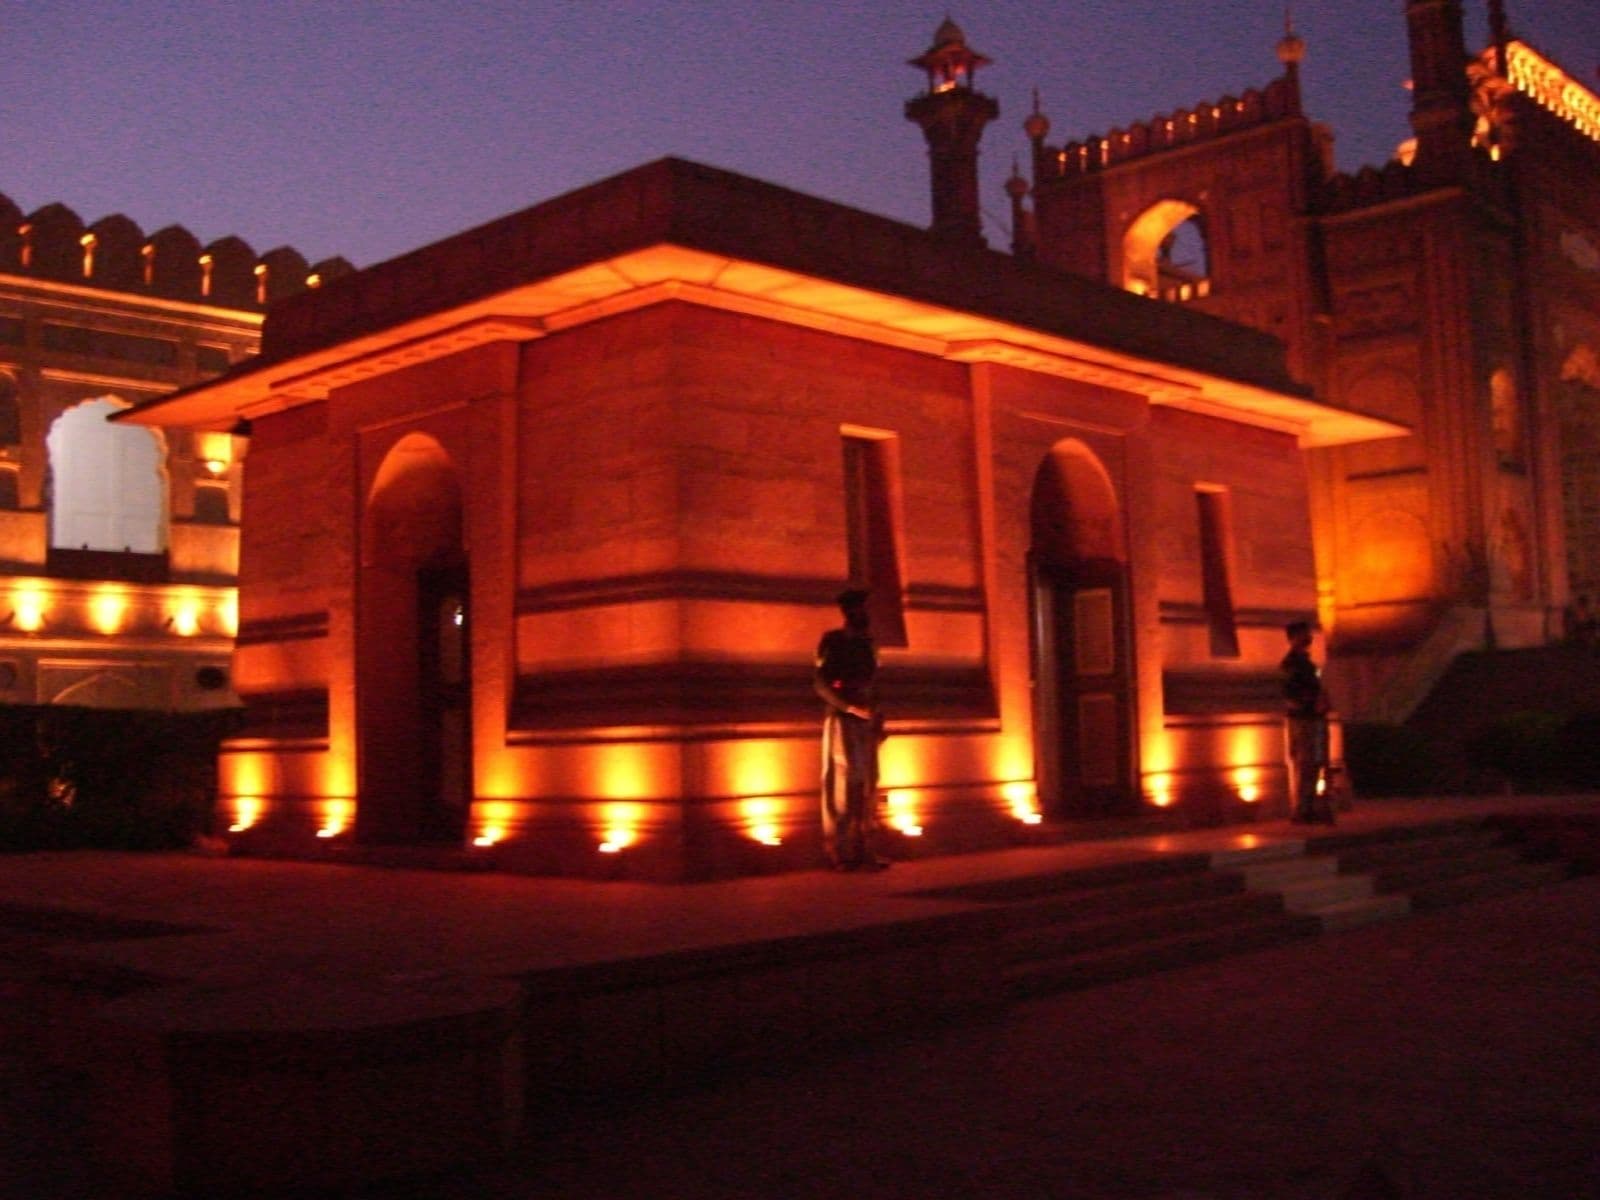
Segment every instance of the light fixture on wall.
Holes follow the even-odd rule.
[[[31,587],[26,587],[12,595],[13,607],[5,623],[25,633],[35,633],[44,628],[48,601],[44,592]]]

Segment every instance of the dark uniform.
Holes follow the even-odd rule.
[[[1296,647],[1285,656],[1280,665],[1284,675],[1284,692],[1287,702],[1288,753],[1293,804],[1292,819],[1298,822],[1333,822],[1331,798],[1318,792],[1329,758],[1327,702],[1317,667],[1305,649]]]
[[[816,684],[828,700],[822,741],[823,773],[821,820],[825,847],[834,866],[847,869],[880,865],[872,847],[876,824],[877,760],[881,721],[877,716],[872,688],[878,665],[875,644],[869,633],[842,628],[829,631],[822,638],[817,651]],[[874,715],[862,718],[844,710],[851,707],[869,711]]]

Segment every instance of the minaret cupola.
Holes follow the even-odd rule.
[[[974,72],[991,61],[968,46],[962,30],[948,17],[936,31],[932,47],[908,63],[927,72],[927,91],[907,102],[904,115],[922,128],[929,147],[934,232],[953,241],[982,245],[978,168],[978,145],[985,125],[999,115],[999,104],[991,97],[974,91]]]

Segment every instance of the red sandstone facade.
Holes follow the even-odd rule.
[[[240,843],[454,845],[509,869],[669,879],[815,863],[819,712],[808,685],[812,652],[847,581],[874,588],[890,734],[882,755],[887,812],[905,851],[961,849],[1026,836],[1034,821],[1176,812],[1215,820],[1278,805],[1283,791],[1276,669],[1283,621],[1313,612],[1316,599],[1303,449],[1398,433],[1394,426],[1317,404],[1287,371],[1280,344],[1248,329],[737,176],[667,159],[274,305],[258,359],[219,380],[135,411],[133,420],[206,430],[252,423],[234,676],[251,722],[222,758],[223,802]]]
[[[1306,46],[1291,33],[1278,47],[1286,72],[1271,84],[1079,142],[1049,144],[1049,122],[1036,110],[1024,125],[1033,143],[1032,181],[1011,181],[1019,252],[1055,266],[1249,325],[1285,339],[1292,373],[1335,407],[1382,416],[1413,431],[1406,437],[1311,452],[1319,612],[1330,637],[1335,693],[1348,714],[1398,720],[1417,704],[1456,652],[1486,644],[1532,645],[1561,635],[1561,612],[1574,595],[1600,595],[1600,425],[1600,98],[1511,35],[1500,4],[1490,4],[1495,44],[1474,57],[1464,47],[1460,0],[1412,0],[1403,6],[1411,45],[1414,140],[1396,161],[1349,176],[1332,173],[1327,132],[1301,110],[1298,74]],[[1168,238],[1188,223],[1204,245],[1181,265]]]

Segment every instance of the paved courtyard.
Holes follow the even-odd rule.
[[[509,1168],[361,1193],[382,1198],[753,1200],[1052,1198],[1095,1200],[1587,1200],[1600,1196],[1600,879],[1586,879],[1024,1005],[997,1022],[872,1046],[768,1077],[726,1082],[692,1094],[645,1100],[619,1111],[581,1113],[531,1139]]]
[[[363,1200],[621,1200],[1037,1197],[1094,1200],[1328,1200],[1600,1199],[1600,877],[1590,877],[1018,1006],[996,1019],[876,1042],[779,1071],[567,1113],[531,1130],[509,1162],[343,1194]],[[1292,833],[1267,824],[1248,834],[1224,831],[913,863],[873,878],[813,873],[680,889],[157,856],[23,856],[0,863],[0,905],[42,905],[208,928],[216,932],[75,946],[72,953],[192,979],[397,977],[451,963],[483,971],[719,943],[740,931],[778,936],[928,912],[916,889],[975,879]],[[0,1197],[10,1200],[102,1200],[79,1151],[80,1099],[71,1077],[36,1078],[0,1045]],[[1413,818],[1413,806],[1367,804],[1344,827]]]

